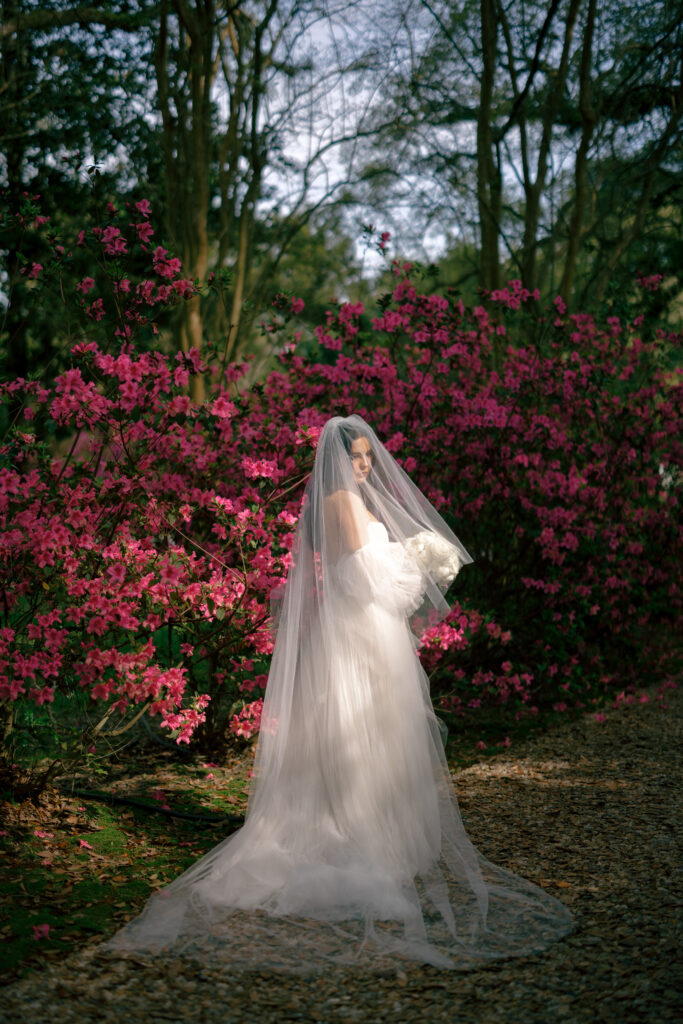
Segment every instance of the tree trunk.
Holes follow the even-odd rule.
[[[572,0],[566,18],[562,55],[553,88],[549,93],[543,114],[542,134],[537,161],[536,178],[534,182],[529,181],[525,183],[526,200],[524,233],[521,259],[522,279],[526,287],[532,290],[537,287],[538,237],[541,203],[541,199],[545,188],[548,168],[548,160],[556,118],[566,86],[572,38],[581,0]]]
[[[596,9],[596,0],[589,0],[581,60],[579,106],[582,122],[582,135],[575,163],[575,193],[569,231],[568,243],[560,289],[560,293],[567,305],[571,305],[574,287],[575,272],[581,242],[585,207],[587,195],[587,160],[590,143],[596,125],[596,114],[593,104],[591,79],[592,47]]]
[[[492,104],[495,74],[497,25],[494,0],[481,0],[482,71],[480,100],[477,124],[477,197],[480,231],[480,283],[483,288],[490,290],[500,287],[500,269],[498,245],[500,222],[501,185],[499,171],[494,160],[492,130],[491,126]]]
[[[162,117],[166,190],[166,227],[182,262],[184,275],[202,282],[206,280],[209,264],[208,214],[210,198],[209,186],[212,152],[211,94],[215,71],[213,60],[216,13],[212,0],[193,4],[179,0],[161,0],[159,34],[155,49],[155,65],[159,107]],[[182,352],[194,348],[201,353],[204,346],[201,296],[194,296],[180,307],[175,327],[177,339]],[[169,19],[172,10],[177,20],[177,64],[174,84],[169,79],[169,34]],[[202,402],[205,396],[204,379],[198,375],[192,375],[189,394],[194,402]]]

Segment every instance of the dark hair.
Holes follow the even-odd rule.
[[[342,443],[346,451],[350,454],[351,452],[352,443],[356,440],[367,436],[358,428],[345,425],[340,425],[339,432]]]
[[[362,429],[342,424],[339,428],[340,437],[345,450],[351,457],[353,442],[359,439],[364,438],[371,444],[370,439],[367,434]],[[377,511],[368,491],[363,488],[359,488],[360,497],[367,509],[378,519]],[[375,463],[375,454],[371,447],[368,453],[373,467]]]
[[[338,427],[338,434],[346,453],[351,456],[353,442],[364,437],[369,441],[369,439],[363,431],[355,427],[340,424]],[[335,467],[333,466],[331,475],[324,474],[322,479],[323,491],[325,497],[340,488],[340,479]],[[374,453],[371,452],[371,458],[374,463]]]

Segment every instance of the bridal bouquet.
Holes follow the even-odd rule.
[[[418,564],[422,570],[430,575],[437,583],[441,591],[444,593],[461,568],[461,562],[457,549],[441,535],[429,530],[423,530],[405,540],[405,548]]]

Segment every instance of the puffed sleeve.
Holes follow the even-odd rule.
[[[336,567],[336,575],[339,587],[345,596],[363,605],[373,602],[396,614],[409,615],[419,607],[424,590],[424,576],[416,561],[400,543],[390,542],[385,544],[367,544],[350,553],[343,555]]]

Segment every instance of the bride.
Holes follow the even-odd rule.
[[[275,640],[245,824],[149,900],[142,913],[103,945],[108,952],[191,956],[210,964],[309,972],[340,964],[378,965],[405,957],[448,969],[473,969],[495,958],[539,952],[572,929],[572,917],[566,907],[537,886],[486,860],[473,846],[464,829],[444,751],[444,729],[432,710],[427,678],[416,655],[417,632],[449,612],[443,594],[459,569],[473,558],[359,415],[330,418],[321,433],[294,540],[292,561],[284,589],[272,599]]]

